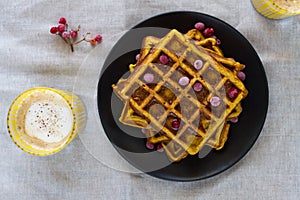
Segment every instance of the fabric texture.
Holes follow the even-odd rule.
[[[0,180],[0,199],[133,199],[262,199],[297,199],[300,194],[300,152],[299,148],[300,134],[300,89],[300,50],[300,17],[297,16],[282,20],[270,20],[263,17],[254,10],[250,1],[228,0],[183,0],[179,1],[139,0],[95,0],[85,1],[27,0],[9,1],[1,0],[0,4],[1,8],[0,27]],[[80,139],[76,139],[58,154],[46,157],[34,157],[19,150],[11,140],[6,130],[6,116],[11,102],[24,90],[38,86],[45,86],[72,91],[78,70],[93,48],[87,43],[76,45],[73,54],[63,41],[49,33],[50,26],[57,24],[57,20],[63,15],[74,26],[81,25],[81,32],[103,33],[103,42],[112,35],[122,33],[141,21],[157,14],[178,10],[195,11],[209,14],[225,21],[242,33],[254,47],[262,61],[268,78],[270,96],[269,107],[266,122],[259,138],[249,153],[237,164],[223,173],[207,180],[183,183],[160,180],[143,174],[128,173],[117,170],[98,161],[87,149]],[[94,98],[86,93],[82,94],[84,99]],[[95,105],[87,104],[87,110],[93,110]],[[98,127],[90,127],[86,130],[92,130]],[[111,156],[109,152],[103,155]]]

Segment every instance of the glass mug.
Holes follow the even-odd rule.
[[[86,122],[86,112],[84,104],[79,97],[70,92],[51,88],[41,87],[33,88],[23,92],[16,98],[10,107],[7,118],[7,126],[10,136],[16,145],[24,151],[30,154],[38,156],[45,156],[59,152],[71,142],[85,126]]]
[[[300,1],[298,0],[251,0],[253,6],[257,11],[259,13],[268,18],[273,19],[281,19],[293,16],[298,15],[300,14]]]

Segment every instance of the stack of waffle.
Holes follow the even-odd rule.
[[[231,58],[224,57],[223,53],[216,43],[216,39],[212,38],[206,38],[197,29],[193,29],[184,35],[176,30],[172,30],[161,39],[150,36],[145,38],[142,46],[141,51],[136,63],[129,66],[131,73],[128,78],[119,80],[116,84],[112,86],[115,93],[124,103],[124,107],[119,120],[126,125],[138,127],[142,128],[147,137],[148,142],[154,144],[158,144],[163,147],[171,161],[180,161],[188,155],[195,155],[206,145],[218,150],[222,148],[227,139],[230,126],[230,121],[235,121],[242,111],[241,102],[247,95],[247,90],[237,74],[246,67]]]

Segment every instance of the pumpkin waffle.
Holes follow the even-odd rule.
[[[199,152],[204,145],[209,145],[215,148],[221,148],[226,140],[228,131],[230,126],[227,122],[228,118],[239,105],[242,99],[247,95],[247,91],[243,84],[238,78],[235,73],[222,65],[207,51],[200,45],[193,41],[188,37],[183,35],[176,30],[172,30],[153,47],[149,48],[150,49],[143,59],[139,59],[136,66],[130,68],[132,72],[127,79],[121,79],[117,84],[113,86],[114,91],[125,104],[120,119],[122,123],[143,128],[145,128],[146,135],[153,139],[158,134],[158,140],[165,149],[167,154],[172,161],[179,161],[189,154],[194,155]],[[168,56],[169,60],[168,65],[164,65],[159,62],[159,58],[162,54]],[[233,98],[228,97],[227,92],[232,87],[236,87],[237,95]],[[196,61],[202,63],[201,67],[195,67]],[[196,85],[201,85],[201,89],[194,90]],[[221,57],[223,56],[212,50],[211,51]]]
[[[204,36],[199,30],[195,29],[190,29],[185,35],[187,38],[195,40],[197,45],[199,45],[204,47],[206,51],[219,62],[230,70],[236,75],[237,75],[239,71],[243,70],[246,66],[236,61],[232,58],[228,58],[224,57],[224,55],[222,51],[216,44],[216,40],[212,38],[205,38]],[[140,64],[142,60],[146,57],[154,46],[158,43],[159,43],[160,39],[152,36],[148,36],[144,38],[144,39],[142,47],[139,58],[138,59],[136,64],[133,64],[129,65],[130,72],[131,71],[133,71],[134,67]],[[234,110],[228,118],[228,120],[234,119],[238,117],[242,111],[242,108],[240,103]]]
[[[215,39],[210,38],[206,39],[198,29],[192,29],[184,35],[188,38],[195,40],[197,45],[204,46],[205,50],[209,52],[212,57],[213,57],[222,64],[230,70],[236,75],[237,75],[239,71],[245,68],[245,66],[236,61],[232,58],[228,58],[224,57],[222,50],[216,45]],[[149,53],[154,46],[159,43],[160,39],[152,36],[148,36],[144,38],[144,39],[140,54],[136,64],[131,64],[129,67],[130,71],[133,71],[135,66],[139,65],[142,61]],[[156,132],[152,130],[144,130],[148,139],[148,142],[155,144],[169,141],[169,138],[162,134],[156,134]],[[221,149],[224,145],[226,141],[230,125],[231,124],[227,123],[222,132],[220,137],[220,141],[215,141],[207,143],[212,147],[217,149]],[[241,104],[240,102],[229,116],[228,115],[227,121],[238,118],[242,110]]]
[[[228,58],[224,57],[224,55],[221,49],[216,44],[216,40],[213,38],[205,38],[204,36],[199,30],[195,29],[190,29],[185,35],[186,37],[190,39],[195,40],[197,45],[203,46],[208,53],[225,67],[232,71],[235,75],[237,75],[239,71],[243,70],[246,66],[236,61],[232,58]],[[144,38],[144,39],[139,58],[138,59],[136,64],[131,64],[129,67],[130,71],[133,71],[134,67],[140,64],[142,60],[146,57],[154,46],[158,43],[159,43],[160,39],[152,36],[148,36]],[[237,106],[228,118],[228,122],[229,121],[238,117],[242,111],[241,103],[237,105]]]

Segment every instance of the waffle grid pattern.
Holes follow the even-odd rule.
[[[189,37],[183,35],[176,30],[172,30],[155,46],[144,51],[143,59],[138,65],[131,68],[132,74],[125,80],[120,80],[122,84],[113,86],[115,93],[126,103],[122,115],[137,114],[143,119],[145,125],[151,122],[152,128],[149,129],[147,135],[155,142],[164,141],[162,144],[171,160],[179,160],[189,154],[194,155],[206,144],[215,147],[222,143],[220,135],[225,131],[229,130],[229,124],[225,121],[240,105],[240,101],[247,95],[246,90],[243,84],[236,76],[236,70],[230,70],[219,63],[210,54],[215,54],[225,65],[233,61],[228,59],[223,59],[222,54],[212,51],[209,53],[195,42],[191,41]],[[180,127],[176,132],[164,125],[170,113],[174,115],[181,120]],[[224,86],[227,82],[233,85],[239,90],[238,96],[233,100],[228,98]],[[164,112],[157,116],[149,112],[148,105],[154,101],[164,107]],[[174,93],[176,97],[174,101],[168,102],[169,98],[164,98],[160,93],[163,87],[167,87]],[[206,96],[198,96],[193,90],[193,85],[198,82],[203,85],[203,91],[207,91]],[[142,88],[144,94],[148,94],[142,99],[133,99],[131,93],[139,88]],[[170,67],[157,63],[159,56],[163,54],[170,58]],[[149,85],[143,80],[143,76],[149,72],[155,76],[154,81],[155,85]],[[221,103],[216,110],[208,100],[214,96],[218,96],[221,100]],[[205,128],[198,124],[202,115],[207,117],[209,122],[209,126]],[[185,76],[189,78],[189,84],[183,87],[178,83],[178,79]],[[199,59],[203,61],[203,66],[200,70],[196,70],[193,66],[194,61]],[[132,119],[131,123],[136,123],[136,120]],[[207,45],[210,41],[201,43]],[[159,132],[158,137],[154,135]],[[238,68],[242,65],[235,65]],[[132,108],[130,112],[128,107]]]

